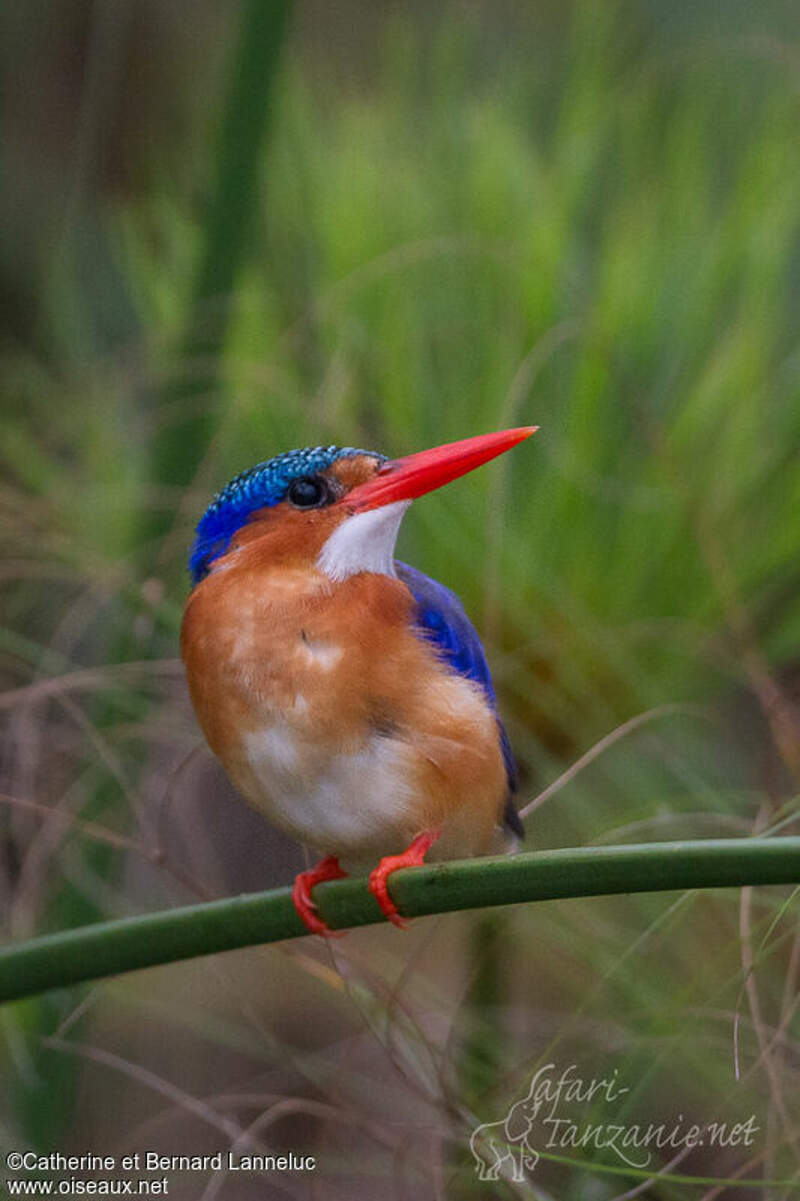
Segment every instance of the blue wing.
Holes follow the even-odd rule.
[[[524,832],[521,821],[511,798],[518,785],[517,767],[505,727],[497,711],[497,699],[489,668],[480,639],[457,596],[451,590],[409,565],[396,561],[395,565],[398,577],[410,590],[417,604],[416,624],[454,671],[478,684],[483,690],[496,716],[500,744],[507,775],[509,794],[504,814],[505,825],[522,838]]]

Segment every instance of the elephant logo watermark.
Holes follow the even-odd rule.
[[[534,1072],[526,1095],[510,1105],[504,1118],[476,1125],[469,1142],[479,1180],[487,1182],[505,1178],[521,1184],[527,1172],[533,1172],[546,1150],[573,1153],[581,1149],[604,1150],[616,1158],[617,1162],[639,1170],[649,1168],[655,1151],[711,1146],[724,1147],[738,1146],[751,1147],[760,1128],[755,1122],[755,1115],[740,1123],[713,1122],[701,1124],[687,1120],[682,1113],[668,1122],[626,1123],[587,1120],[580,1107],[590,1105],[593,1116],[631,1091],[620,1083],[617,1068],[607,1077],[581,1078],[574,1062],[559,1073],[554,1063],[547,1063]]]
[[[533,1171],[539,1160],[539,1155],[528,1139],[544,1100],[535,1096],[539,1073],[535,1073],[527,1096],[512,1105],[504,1118],[498,1121],[482,1123],[474,1129],[470,1138],[470,1149],[476,1161],[476,1170],[481,1181],[497,1181],[506,1165],[510,1167],[513,1180],[518,1183],[524,1182],[526,1169]]]

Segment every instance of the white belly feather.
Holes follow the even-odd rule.
[[[411,746],[395,738],[372,734],[359,750],[321,755],[312,740],[281,717],[271,724],[245,735],[242,748],[247,768],[247,799],[269,814],[272,820],[299,840],[330,851],[357,851],[391,840],[392,831],[402,844],[414,804],[410,781],[413,777],[415,753]]]

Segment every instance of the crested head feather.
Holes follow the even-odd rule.
[[[240,473],[217,494],[198,523],[195,540],[190,553],[189,568],[193,584],[197,584],[207,575],[214,560],[226,553],[234,535],[257,510],[277,505],[285,499],[288,487],[293,480],[327,471],[338,459],[366,456],[383,461],[386,456],[372,451],[331,445],[292,450],[260,463]]]

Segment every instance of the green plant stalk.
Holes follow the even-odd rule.
[[[181,417],[165,423],[155,441],[152,452],[151,477],[155,484],[188,486],[216,428],[214,406],[210,400],[216,391],[225,338],[229,327],[237,280],[248,259],[250,235],[261,196],[259,178],[264,144],[271,124],[273,91],[292,8],[291,0],[244,0],[236,44],[231,59],[228,88],[221,116],[215,164],[216,173],[204,223],[202,246],[192,287],[188,314],[180,351],[184,368],[179,378],[171,382],[161,399],[162,406],[182,404]],[[145,532],[154,538],[169,529],[170,513],[155,513]]]
[[[179,486],[189,484],[208,445],[214,425],[214,393],[237,280],[247,259],[251,231],[261,194],[258,184],[265,139],[269,129],[274,85],[291,10],[291,0],[243,0],[225,92],[208,207],[179,357],[187,369],[156,398],[162,411],[179,416],[159,423],[146,471],[154,485]],[[88,207],[78,203],[86,184],[78,169],[69,226],[69,256],[59,267],[89,272],[94,284],[81,305],[65,290],[58,315],[62,338],[77,345],[78,358],[86,357],[86,340],[98,356],[109,353],[118,343],[138,341],[126,284],[112,269],[106,239]],[[32,1069],[19,1077],[18,1106],[25,1135],[42,1150],[59,1142],[62,1122],[69,1119],[71,1105],[68,1098],[77,1079],[74,1065],[44,1045],[41,1038],[59,1027],[64,1016],[56,996],[33,1002],[18,1015]],[[125,50],[116,32],[125,6],[116,5],[113,28],[102,27],[91,64],[86,110],[91,139],[104,122],[103,103],[114,77],[102,55],[114,33],[114,62]],[[69,881],[58,881],[48,899],[48,909],[73,927],[101,918],[94,901]],[[172,514],[144,506],[132,538],[142,544],[143,571],[149,570],[150,541],[169,531]],[[87,868],[101,880],[110,877],[114,858],[108,846],[98,844],[85,848]],[[138,644],[128,629],[103,648],[102,661],[121,662],[138,653]],[[101,781],[84,814],[98,817],[117,793]],[[113,703],[108,698],[92,705],[92,721],[101,731],[109,722]],[[105,266],[104,288],[98,289],[97,264]],[[71,285],[80,300],[77,275]],[[97,153],[87,142],[85,153]],[[62,310],[71,315],[65,326]]]
[[[402,912],[410,917],[531,901],[642,892],[800,882],[800,837],[765,839],[696,840],[596,848],[586,847],[450,862],[402,871],[392,878],[391,891]],[[198,956],[305,935],[307,931],[294,908],[290,888],[282,888],[62,931],[0,950],[0,1003],[54,988]],[[321,884],[314,892],[322,916],[332,928],[346,928],[376,923],[384,919],[363,878]]]

